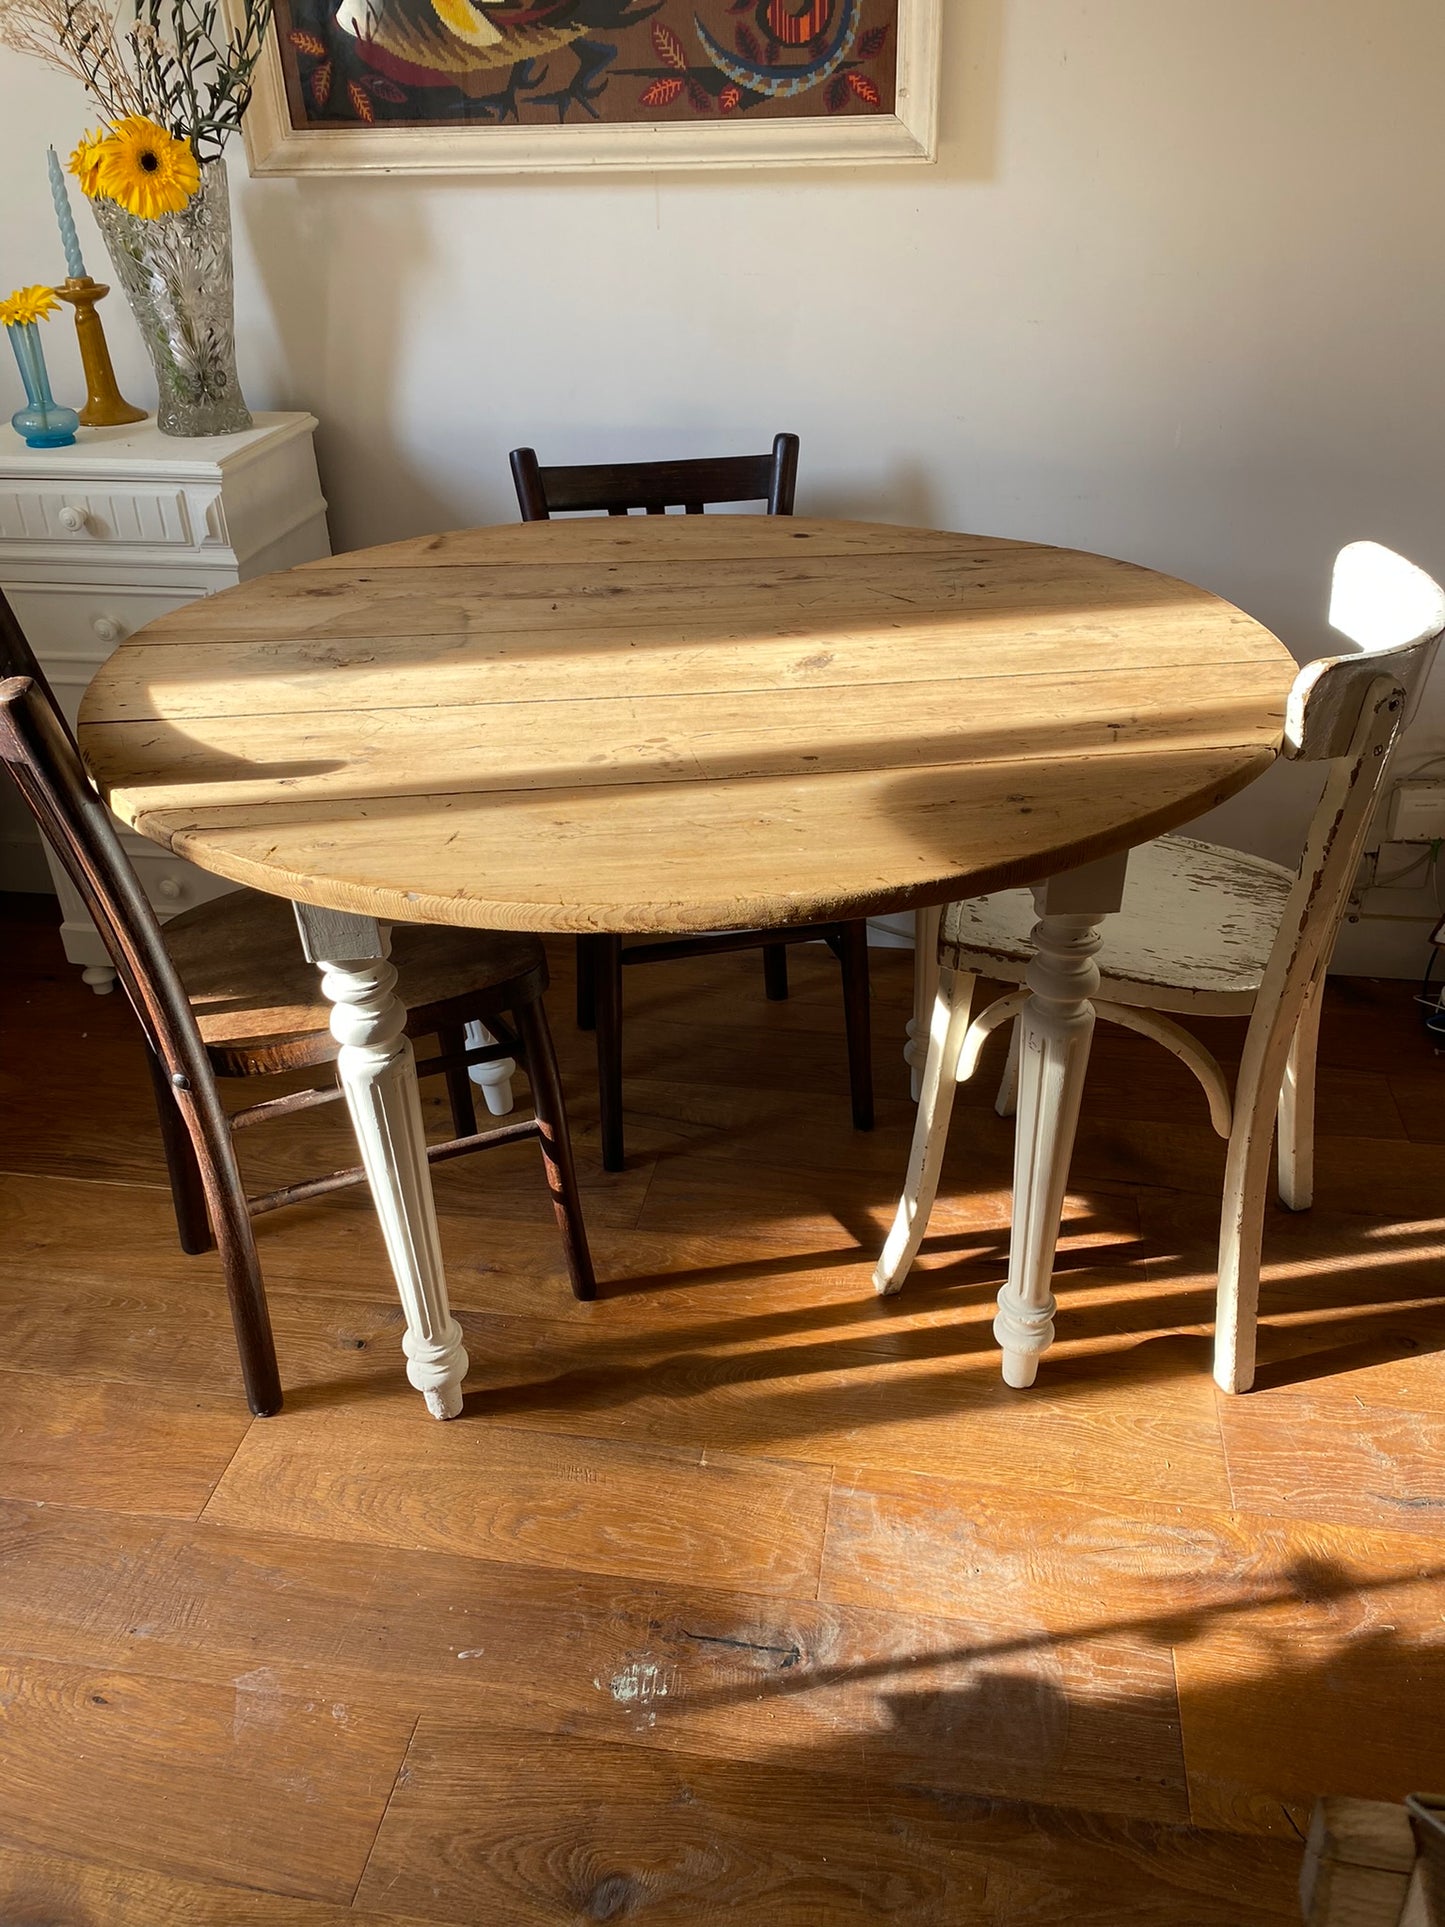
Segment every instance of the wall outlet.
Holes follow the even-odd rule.
[[[1410,843],[1426,843],[1445,838],[1445,782],[1408,781],[1397,784],[1391,794],[1387,822],[1387,836],[1390,841]]]

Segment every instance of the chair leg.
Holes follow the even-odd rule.
[[[622,1089],[622,938],[608,935],[590,939],[593,949],[600,1120],[603,1169],[614,1172],[624,1169],[624,1143]]]
[[[472,1083],[466,1065],[457,1064],[446,1070],[445,1075],[454,1135],[459,1138],[476,1134],[477,1126]],[[466,1026],[457,1024],[438,1031],[438,1042],[443,1055],[462,1054],[466,1048]]]
[[[1259,1087],[1248,1095],[1238,1092],[1224,1183],[1217,1281],[1214,1379],[1223,1391],[1234,1393],[1249,1391],[1255,1376],[1263,1229],[1275,1110],[1280,1100],[1278,1091]]]
[[[1293,1034],[1278,1103],[1278,1190],[1281,1203],[1290,1210],[1301,1211],[1310,1208],[1313,1199],[1315,1078],[1318,1037],[1324,985],[1322,976],[1311,984]]]
[[[771,1001],[786,1001],[789,995],[787,946],[783,944],[767,944],[763,948],[764,977],[766,998]]]
[[[853,1123],[856,1130],[867,1131],[874,1127],[874,1107],[871,1047],[870,981],[866,922],[859,920],[840,925],[840,956],[842,970]]]
[[[271,1416],[282,1408],[282,1393],[262,1276],[246,1196],[237,1167],[230,1128],[209,1074],[203,1081],[195,1074],[170,1094],[189,1136],[203,1185],[222,1265],[248,1405],[255,1416]]]
[[[514,1014],[522,1040],[535,1112],[538,1120],[546,1176],[563,1241],[565,1256],[573,1293],[578,1300],[589,1301],[596,1297],[596,1286],[576,1176],[562,1088],[549,1027],[541,1001],[520,1006]]]
[[[943,968],[939,974],[907,1176],[895,1219],[873,1277],[876,1291],[889,1296],[901,1288],[925,1236],[938,1185],[956,1088],[958,1067],[968,1027],[975,977]]]
[[[158,1119],[181,1249],[189,1255],[198,1255],[215,1248],[201,1170],[193,1143],[179,1112],[167,1074],[153,1050],[146,1046],[146,1058],[154,1089]]]
[[[489,1115],[506,1116],[515,1107],[511,1080],[516,1070],[516,1063],[510,1056],[471,1066],[465,1073],[472,1084],[481,1088]],[[464,1034],[467,1048],[476,1048],[499,1043],[498,1036],[485,1024],[474,1019],[466,1024]]]
[[[576,1007],[578,1028],[591,1032],[596,1026],[595,968],[594,939],[586,936],[578,936],[575,945],[576,979]]]
[[[914,990],[913,1013],[907,1024],[904,1058],[910,1069],[910,1094],[915,1104],[919,1100],[933,1006],[936,998],[939,971],[938,944],[943,906],[933,906],[914,912]]]

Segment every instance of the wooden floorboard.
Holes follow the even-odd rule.
[[[1285,1921],[1296,1918],[1293,1853],[1238,1839],[1202,1851],[1198,1836],[1140,1824],[1108,1826],[1074,1816],[833,1776],[827,1748],[753,1767],[568,1741],[542,1741],[517,1758],[508,1733],[465,1722],[422,1720],[357,1898],[361,1905],[397,1905],[438,1921],[504,1920],[517,1926],[638,1917],[668,1927],[725,1919],[803,1927],[884,1919],[906,1923],[1055,1921],[1095,1927]]]
[[[206,1883],[52,1853],[26,1851],[0,1845],[0,1919],[9,1927],[161,1927],[418,1927],[417,1919],[353,1908],[346,1902],[313,1901],[236,1885]]]
[[[356,1699],[326,1703],[283,1696],[262,1664],[219,1687],[107,1669],[65,1666],[0,1652],[0,1841],[83,1855],[100,1847],[112,1861],[335,1901],[352,1898],[415,1726],[406,1714],[375,1711]]]
[[[874,955],[878,1129],[849,1128],[837,972],[823,953],[794,952],[790,1002],[767,1004],[756,958],[723,957],[627,973],[628,1169],[601,1171],[590,1043],[570,1023],[570,944],[555,944],[553,1008],[602,1292],[593,1306],[572,1300],[531,1146],[438,1172],[443,1249],[473,1365],[463,1420],[437,1427],[405,1382],[395,1297],[365,1194],[322,1200],[259,1227],[288,1400],[279,1418],[251,1422],[240,1398],[218,1263],[176,1249],[144,1070],[125,1005],[85,991],[43,913],[5,922],[0,912],[0,1922],[11,1927],[410,1927],[417,1922],[737,1921],[743,1927],[863,1921],[1249,1926],[1294,1918],[1299,1829],[1319,1792],[1393,1798],[1434,1778],[1445,1676],[1445,1084],[1405,985],[1332,982],[1323,1028],[1317,1208],[1268,1214],[1259,1390],[1227,1401],[1207,1376],[1221,1148],[1188,1075],[1147,1041],[1100,1027],[1056,1275],[1058,1340],[1030,1394],[1001,1386],[990,1320],[1006,1257],[1011,1128],[991,1111],[1002,1040],[961,1095],[934,1227],[906,1293],[879,1302],[869,1277],[903,1171],[912,1116],[899,1049],[910,1000],[907,956]],[[256,1185],[352,1159],[340,1110],[250,1135],[245,1160]],[[1202,1025],[1224,1062],[1237,1058],[1241,1025]]]
[[[461,1552],[530,1564],[648,1579],[688,1572],[704,1583],[807,1599],[816,1593],[829,1482],[827,1468],[682,1446],[565,1435],[488,1423],[481,1394],[472,1393],[473,1409],[447,1427],[418,1425],[415,1394],[405,1392],[341,1405],[320,1404],[294,1413],[283,1426],[254,1425],[217,1486],[204,1515],[215,1523],[291,1531],[307,1536]],[[389,1466],[384,1480],[368,1470],[378,1460]]]

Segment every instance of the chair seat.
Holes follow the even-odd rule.
[[[1122,908],[1103,922],[1100,996],[1127,1005],[1223,1014],[1251,1009],[1296,874],[1261,858],[1186,837],[1165,837],[1131,851]],[[949,905],[940,931],[940,957],[953,968],[1020,983],[1034,950],[1029,935],[1038,918],[1030,890],[1018,889]]]
[[[243,889],[200,905],[165,924],[164,934],[216,1071],[227,1076],[309,1066],[334,1059],[338,1048],[329,1031],[331,1007],[321,991],[321,972],[303,956],[294,913],[286,900]],[[518,979],[536,978],[519,989],[524,1000],[539,996],[546,986],[546,964],[541,942],[531,935],[398,924],[392,928],[392,960],[399,973],[398,993],[407,1008],[409,1034],[431,1034],[439,1025],[477,1015],[489,992],[507,990],[496,1001],[504,1007],[519,990]]]

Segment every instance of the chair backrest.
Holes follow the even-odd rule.
[[[783,433],[775,438],[771,455],[541,468],[531,447],[514,449],[509,458],[523,521],[548,520],[553,513],[602,512],[619,517],[638,509],[655,516],[680,505],[687,514],[702,514],[706,505],[765,501],[770,515],[792,515],[800,444],[797,435]]]
[[[119,839],[109,813],[87,776],[75,741],[5,596],[0,597],[0,757],[87,907],[152,1048],[173,1079],[181,1075],[197,1088],[211,1079],[209,1062],[187,997],[166,948],[157,919]]]
[[[1347,756],[1370,688],[1380,677],[1393,676],[1406,698],[1398,723],[1402,729],[1414,714],[1445,625],[1445,599],[1439,586],[1424,572],[1376,542],[1356,542],[1341,550],[1334,566],[1328,623],[1353,646],[1350,653],[1323,657],[1306,665],[1295,680],[1287,708],[1284,753],[1295,760],[1317,760]]]

